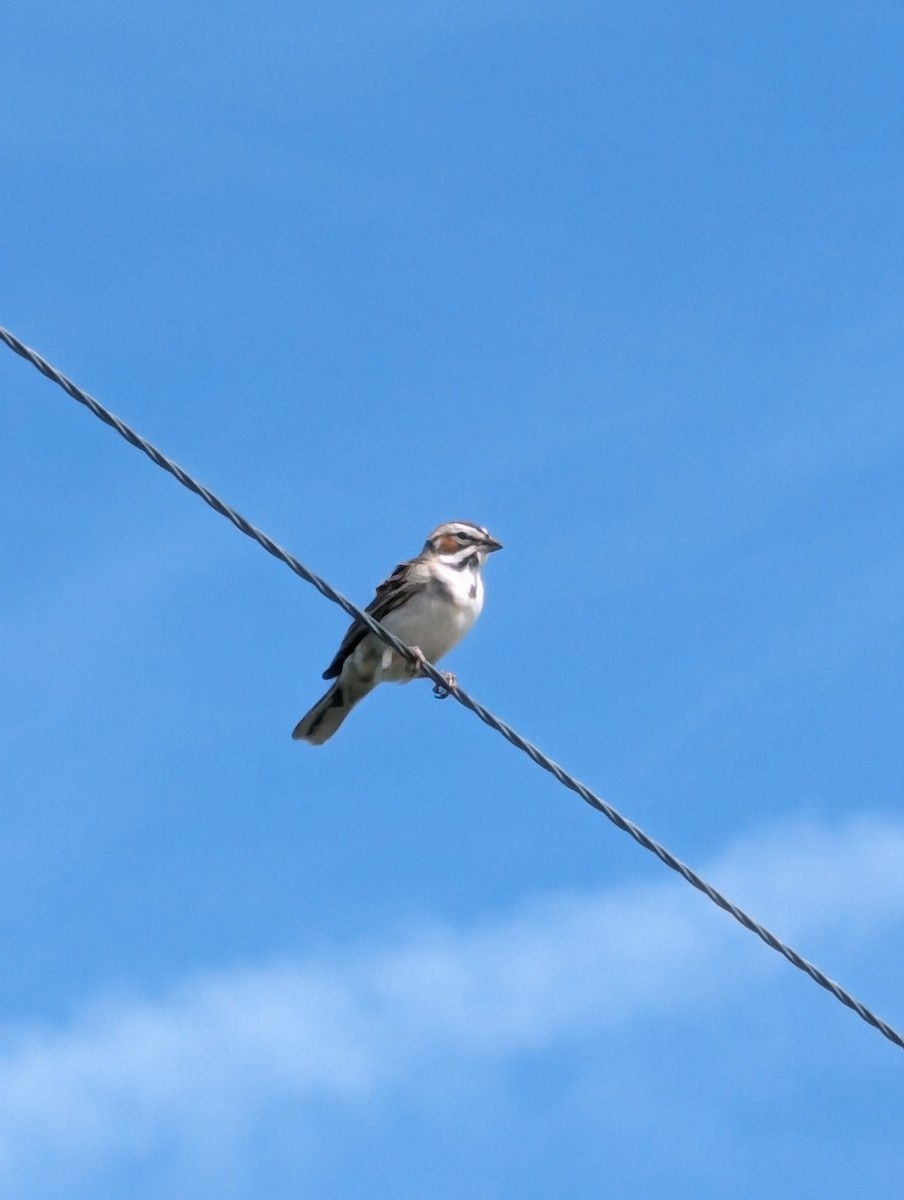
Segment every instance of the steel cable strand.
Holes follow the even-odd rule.
[[[904,1037],[819,969],[725,897],[669,851],[460,688],[432,664],[424,662],[417,653],[281,547],[97,401],[3,327],[0,327],[0,340],[144,454],[260,546],[368,629],[413,665],[417,664],[441,692],[453,696],[458,702],[588,804],[737,921],[898,1047],[904,1050]]]

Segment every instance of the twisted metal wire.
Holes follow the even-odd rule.
[[[6,329],[0,326],[0,340],[152,460],[287,567],[363,625],[412,665],[419,665],[423,673],[434,681],[436,694],[448,694],[578,796],[747,929],[898,1047],[904,1050],[904,1037],[838,984],[732,902],[659,843],[465,692],[432,664],[424,662],[415,651],[271,539],[108,410]]]

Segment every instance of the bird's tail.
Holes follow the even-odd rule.
[[[293,739],[306,741],[314,745],[322,744],[332,737],[356,703],[370,690],[352,689],[349,685],[337,680],[325,695],[298,722],[292,734]]]

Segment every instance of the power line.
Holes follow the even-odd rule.
[[[725,897],[667,849],[472,698],[430,663],[424,664],[414,651],[315,573],[283,549],[98,402],[4,328],[0,326],[0,340],[152,460],[287,567],[336,604],[412,664],[421,664],[423,672],[433,680],[438,694],[448,693],[485,723],[613,823],[747,929],[900,1048],[904,1050],[904,1037],[829,977]]]

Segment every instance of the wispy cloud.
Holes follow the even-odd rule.
[[[99,998],[84,1006],[65,1027],[5,1028],[0,1066],[0,1175],[23,1198],[46,1171],[77,1177],[100,1164],[169,1148],[216,1144],[221,1132],[252,1124],[262,1109],[285,1102],[368,1103],[413,1083],[449,1059],[499,1067],[528,1054],[554,1054],[566,1039],[617,1037],[635,1022],[666,1029],[677,1022],[708,1020],[784,978],[790,968],[679,881],[659,878],[652,884],[542,897],[469,928],[429,927],[379,947],[356,947],[193,978],[157,998]],[[837,829],[796,826],[737,844],[708,868],[708,875],[786,935],[855,961],[904,920],[904,824],[862,820]]]

